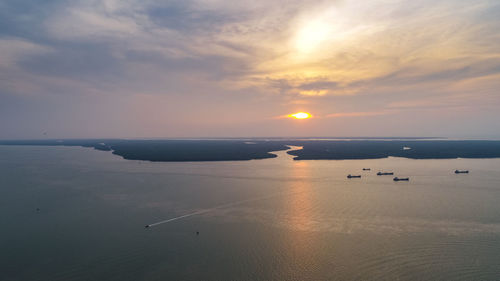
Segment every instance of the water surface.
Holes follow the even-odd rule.
[[[369,160],[318,160],[294,161],[282,151],[276,159],[223,162],[156,163],[124,160],[110,153],[74,147],[0,146],[0,219],[2,226],[0,237],[0,280],[399,280],[496,280],[500,274],[500,159],[413,160],[400,158]],[[145,229],[144,225],[200,211],[209,211]],[[391,176],[375,176],[380,171],[394,171],[397,176],[410,177],[410,182],[393,182]],[[454,169],[470,169],[469,175],[454,175]],[[347,179],[346,174],[362,174],[362,179]]]

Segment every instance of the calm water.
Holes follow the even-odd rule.
[[[24,147],[0,146],[0,280],[298,280],[498,280],[500,275],[500,159],[415,160],[392,158],[380,160],[343,160],[293,161],[283,153],[276,159],[239,162],[156,163],[124,160],[110,153],[75,147]],[[207,209],[211,211],[145,229],[144,225]],[[410,176],[410,182],[392,182],[392,176],[375,176],[377,170],[394,171],[399,176]],[[454,175],[454,169],[471,169],[469,175]],[[348,173],[363,175],[361,179],[345,179]],[[371,172],[360,171],[364,167],[372,168]]]

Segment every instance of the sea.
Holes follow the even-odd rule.
[[[0,146],[0,281],[113,280],[214,280],[288,280],[292,281],[321,280],[500,280],[500,159],[463,159],[417,160],[398,158],[363,160],[312,160],[296,161],[284,151],[276,152],[277,158],[261,160],[209,162],[154,162],[125,160],[111,153],[80,147],[20,146]],[[393,182],[393,176],[376,176],[377,171],[394,172],[394,176],[408,177],[409,181]],[[455,169],[469,170],[470,174],[454,174]],[[347,178],[348,173],[362,178]]]

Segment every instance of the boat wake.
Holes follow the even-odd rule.
[[[148,228],[175,221],[181,219],[187,218],[192,216],[205,214],[216,210],[234,206],[240,205],[251,202],[268,199],[273,197],[278,196],[283,194],[283,192],[277,192],[279,193],[274,193],[270,195],[263,196],[244,200],[228,203],[207,209],[203,209],[198,211],[187,214],[172,218],[149,224],[144,227]]]

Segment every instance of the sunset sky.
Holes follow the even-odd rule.
[[[418,0],[260,1],[185,0],[173,1],[126,0],[91,0],[73,1],[51,0],[0,0],[0,139],[33,138],[141,138],[305,136],[433,136],[475,138],[500,138],[500,1]],[[308,112],[312,118],[298,119],[289,116],[298,112]]]

